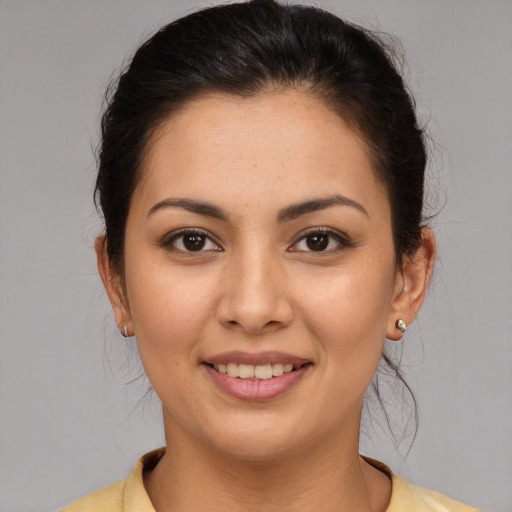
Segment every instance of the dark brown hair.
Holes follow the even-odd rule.
[[[254,0],[207,8],[164,26],[138,49],[130,63],[107,93],[107,107],[102,119],[102,138],[98,153],[99,169],[94,197],[104,215],[108,255],[115,269],[122,275],[125,227],[133,192],[138,182],[148,143],[154,130],[187,102],[207,92],[218,92],[247,97],[269,90],[293,88],[309,91],[341,116],[367,143],[378,176],[385,185],[391,206],[394,243],[397,261],[415,252],[421,240],[424,177],[426,158],[423,130],[418,126],[413,101],[395,64],[393,55],[375,34],[318,8],[299,5],[282,5],[273,0]],[[417,416],[415,398],[400,373],[398,364],[384,353],[382,369],[403,385],[413,402],[413,420]],[[373,381],[373,389],[385,412],[379,389],[379,374]]]
[[[154,129],[185,103],[206,92],[216,91],[245,97],[273,88],[298,88],[309,91],[337,112],[359,132],[370,148],[377,174],[386,186],[391,204],[393,234],[397,258],[415,251],[421,238],[424,175],[426,155],[422,131],[417,124],[413,103],[388,51],[375,35],[318,8],[298,5],[284,6],[272,0],[255,0],[209,8],[192,14],[163,27],[137,50],[130,64],[110,90],[107,107],[102,120],[102,137],[99,153],[99,171],[94,195],[104,215],[109,256],[116,269],[122,273],[124,233],[131,197],[138,181],[147,143]]]

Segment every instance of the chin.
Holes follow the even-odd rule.
[[[280,413],[278,418],[270,412],[266,414],[260,410],[248,415],[240,413],[230,420],[214,426],[210,424],[208,431],[202,433],[203,441],[207,442],[215,451],[221,452],[224,456],[249,462],[267,462],[281,460],[291,456],[295,457],[301,452],[322,442],[328,434],[330,429],[321,432],[308,422],[308,418],[302,417],[290,417],[286,418]]]
[[[293,440],[289,435],[286,441],[279,436],[270,436],[267,434],[262,434],[258,436],[253,433],[248,433],[245,435],[231,436],[229,439],[215,440],[214,448],[225,456],[231,458],[241,460],[247,462],[269,462],[284,458],[297,452],[297,444],[302,444],[296,439]]]

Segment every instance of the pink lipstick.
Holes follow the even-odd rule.
[[[256,354],[240,352],[231,352],[217,355],[207,359],[203,365],[213,382],[224,392],[239,399],[251,401],[263,401],[275,398],[297,385],[311,367],[312,363],[304,358],[276,352],[267,352]]]

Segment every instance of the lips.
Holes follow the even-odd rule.
[[[204,366],[215,384],[223,391],[233,396],[244,400],[257,401],[267,400],[276,397],[297,385],[312,365],[311,361],[287,354],[272,352],[253,354],[238,352],[232,352],[214,356],[204,362]]]

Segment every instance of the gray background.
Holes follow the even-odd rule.
[[[112,73],[140,41],[162,23],[211,2],[166,0],[0,0],[0,511],[50,511],[86,493],[125,477],[141,453],[163,443],[158,408],[153,399],[135,407],[146,389],[144,379],[125,384],[139,368],[133,344],[125,344],[117,334],[96,271],[92,243],[101,226],[91,202],[95,169],[91,148],[96,144],[102,92]],[[365,452],[380,457],[415,483],[433,488],[490,511],[512,511],[512,201],[512,2],[508,0],[334,0],[317,3],[364,25],[388,31],[400,37],[406,53],[410,86],[416,94],[420,114],[437,142],[431,167],[431,201],[436,209],[448,202],[433,222],[441,249],[436,274],[423,314],[405,338],[409,373],[420,404],[420,429],[414,447],[404,462],[383,435],[365,443]]]

